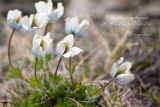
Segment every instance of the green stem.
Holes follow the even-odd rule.
[[[62,55],[59,60],[56,68],[55,75],[57,75],[57,72],[61,61],[63,57],[63,55]]]
[[[100,93],[105,90],[106,87],[116,79],[114,78],[112,79],[108,82],[105,84],[100,88],[92,95],[94,95],[98,93]]]
[[[8,46],[8,56],[9,62],[11,67],[13,68],[13,66],[11,60],[10,51],[12,38],[15,31],[13,30],[10,36]]]
[[[64,54],[65,52],[66,54],[67,49],[68,48],[66,48],[59,60],[57,65],[56,70],[54,74],[56,77],[58,70],[59,66]]]
[[[70,77],[72,84],[73,86],[74,84],[72,73],[72,68],[71,57],[69,59],[69,71]]]
[[[34,71],[34,75],[37,82],[38,82],[37,75],[37,67],[38,57],[36,57],[35,60],[35,64]]]

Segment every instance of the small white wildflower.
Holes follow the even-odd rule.
[[[17,31],[21,29],[21,25],[20,21],[22,17],[22,12],[20,10],[16,9],[14,10],[9,10],[7,16],[7,22],[10,27],[14,30],[18,30]]]
[[[32,54],[36,57],[45,57],[46,54],[51,52],[52,42],[52,40],[50,36],[50,33],[47,33],[44,37],[40,36],[37,32],[37,34],[35,34],[33,39],[32,46]]]
[[[41,1],[40,1],[36,3],[35,4],[35,8],[36,6],[37,13],[43,13],[47,14],[48,18],[49,16],[50,22],[58,20],[61,16],[62,18],[62,16],[64,13],[64,8],[62,3],[57,3],[57,8],[55,9],[54,10],[52,0],[48,0],[47,2]]]
[[[35,14],[31,14],[28,18],[28,16],[23,17],[21,21],[22,26],[24,31],[35,32],[38,30],[43,28],[46,27],[47,23],[48,25],[49,20],[47,16],[45,15],[47,14],[41,13],[37,13],[34,15]]]
[[[123,56],[122,58],[121,56],[120,60],[112,65],[111,74],[112,77],[115,78],[116,78],[116,82],[120,84],[127,84],[133,80],[134,79],[134,75],[130,72],[131,66],[132,68],[132,63],[130,62],[123,62],[124,60]]]
[[[84,31],[84,30],[88,28],[89,24],[88,20],[83,20],[80,24],[77,16],[75,16],[75,17],[69,18],[69,16],[66,20],[65,29],[66,34],[80,35],[79,34],[79,33]]]
[[[59,55],[62,55],[66,58],[74,57],[75,56],[82,52],[83,52],[83,50],[77,47],[73,46],[74,44],[74,37],[71,33],[70,35],[66,36],[63,40],[58,43],[56,49]],[[64,51],[67,50],[66,52]]]

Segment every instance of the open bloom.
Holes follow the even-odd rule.
[[[62,55],[66,58],[74,57],[75,56],[82,52],[83,52],[83,50],[77,47],[73,46],[74,44],[74,36],[71,34],[67,36],[62,40],[58,43],[56,49],[59,55]]]
[[[21,22],[20,24],[22,17],[22,12],[17,9],[13,10],[9,10],[7,16],[7,22],[10,27],[14,30],[20,30],[21,28]]]
[[[122,58],[121,56],[120,60],[112,65],[111,74],[112,77],[115,78],[117,83],[122,84],[126,84],[130,82],[134,79],[134,75],[130,72],[131,66],[132,68],[132,63],[130,62],[123,62],[124,60],[123,56]]]
[[[88,28],[89,24],[90,23],[86,20],[83,20],[80,24],[78,18],[76,15],[75,17],[69,18],[69,16],[66,20],[65,29],[66,34],[70,34],[77,35],[81,32],[82,32],[86,29]]]
[[[62,16],[64,12],[64,8],[62,4],[63,3],[58,3],[57,6],[56,10],[55,8],[54,10],[52,0],[48,0],[47,2],[41,1],[40,1],[36,3],[35,4],[36,9],[37,13],[43,13],[47,14],[48,18],[49,16],[50,22],[52,21],[56,21],[57,20]]]
[[[51,52],[52,42],[52,40],[50,36],[50,33],[48,33],[44,36],[40,36],[37,32],[37,34],[35,34],[33,39],[32,46],[32,54],[36,57],[45,57],[46,54]]]
[[[39,29],[43,28],[48,24],[49,20],[47,16],[45,15],[47,14],[41,13],[37,13],[35,14],[36,15],[32,14],[28,17],[29,16],[24,16],[21,21],[21,25],[22,25],[24,31],[29,31],[34,32],[38,30]]]

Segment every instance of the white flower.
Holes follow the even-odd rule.
[[[64,12],[64,8],[62,4],[63,3],[58,3],[57,5],[57,9],[55,9],[54,11],[53,6],[52,0],[48,0],[48,2],[40,1],[36,3],[35,4],[36,9],[38,13],[43,13],[47,14],[48,18],[49,17],[51,23],[51,21],[55,21],[59,19],[61,16],[62,18],[62,16]]]
[[[44,36],[43,37],[41,36],[37,33],[38,34],[35,34],[33,39],[32,46],[32,54],[36,57],[45,57],[46,54],[51,52],[52,42],[52,40],[50,36],[50,33],[48,33]]]
[[[46,15],[47,14],[41,13],[37,13],[34,15],[35,14],[31,14],[28,18],[28,16],[23,17],[21,21],[21,25],[22,25],[24,31],[35,32],[38,30],[43,28],[46,27],[47,23],[48,25],[49,19]]]
[[[77,47],[73,46],[74,44],[74,37],[71,33],[70,35],[66,36],[63,40],[58,43],[56,49],[59,55],[62,55],[66,58],[73,57],[77,55],[82,52],[83,52],[83,50]]]
[[[22,12],[17,9],[13,10],[9,10],[7,16],[7,21],[8,25],[14,30],[18,30],[17,31],[21,29],[21,26],[20,21],[22,17]]]
[[[80,24],[78,19],[77,16],[74,17],[70,18],[69,17],[66,19],[65,30],[66,34],[70,34],[77,35],[81,32],[82,32],[86,29],[88,28],[89,24],[90,23],[86,20],[83,20]]]
[[[111,76],[114,78],[116,78],[116,82],[120,84],[126,84],[130,82],[134,79],[134,75],[130,72],[131,66],[132,68],[132,63],[130,62],[124,62],[123,63],[124,59],[122,56],[119,61],[113,64],[111,70]]]

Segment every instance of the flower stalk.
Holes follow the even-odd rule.
[[[114,78],[113,77],[110,81],[105,84],[104,83],[104,87],[103,85],[100,90],[102,91],[106,90],[104,89],[116,79]]]
[[[11,52],[10,51],[12,38],[14,34],[15,31],[13,30],[10,36],[8,46],[8,56],[9,62],[11,67],[13,68],[13,65],[11,61],[11,54],[10,56]]]
[[[35,58],[35,62],[34,73],[35,79],[38,83],[37,74],[37,69],[38,57]]]
[[[71,63],[72,60],[70,56],[69,61],[69,72],[72,85],[74,85],[74,83],[72,73],[72,61]]]
[[[65,50],[61,56],[58,62],[55,73],[54,73],[56,77],[60,63],[62,60],[64,54],[66,53],[67,49],[66,47]]]
[[[100,93],[104,91],[106,87],[112,83],[115,79],[116,78],[112,78],[109,82],[106,83],[93,94],[94,95],[98,93]]]

